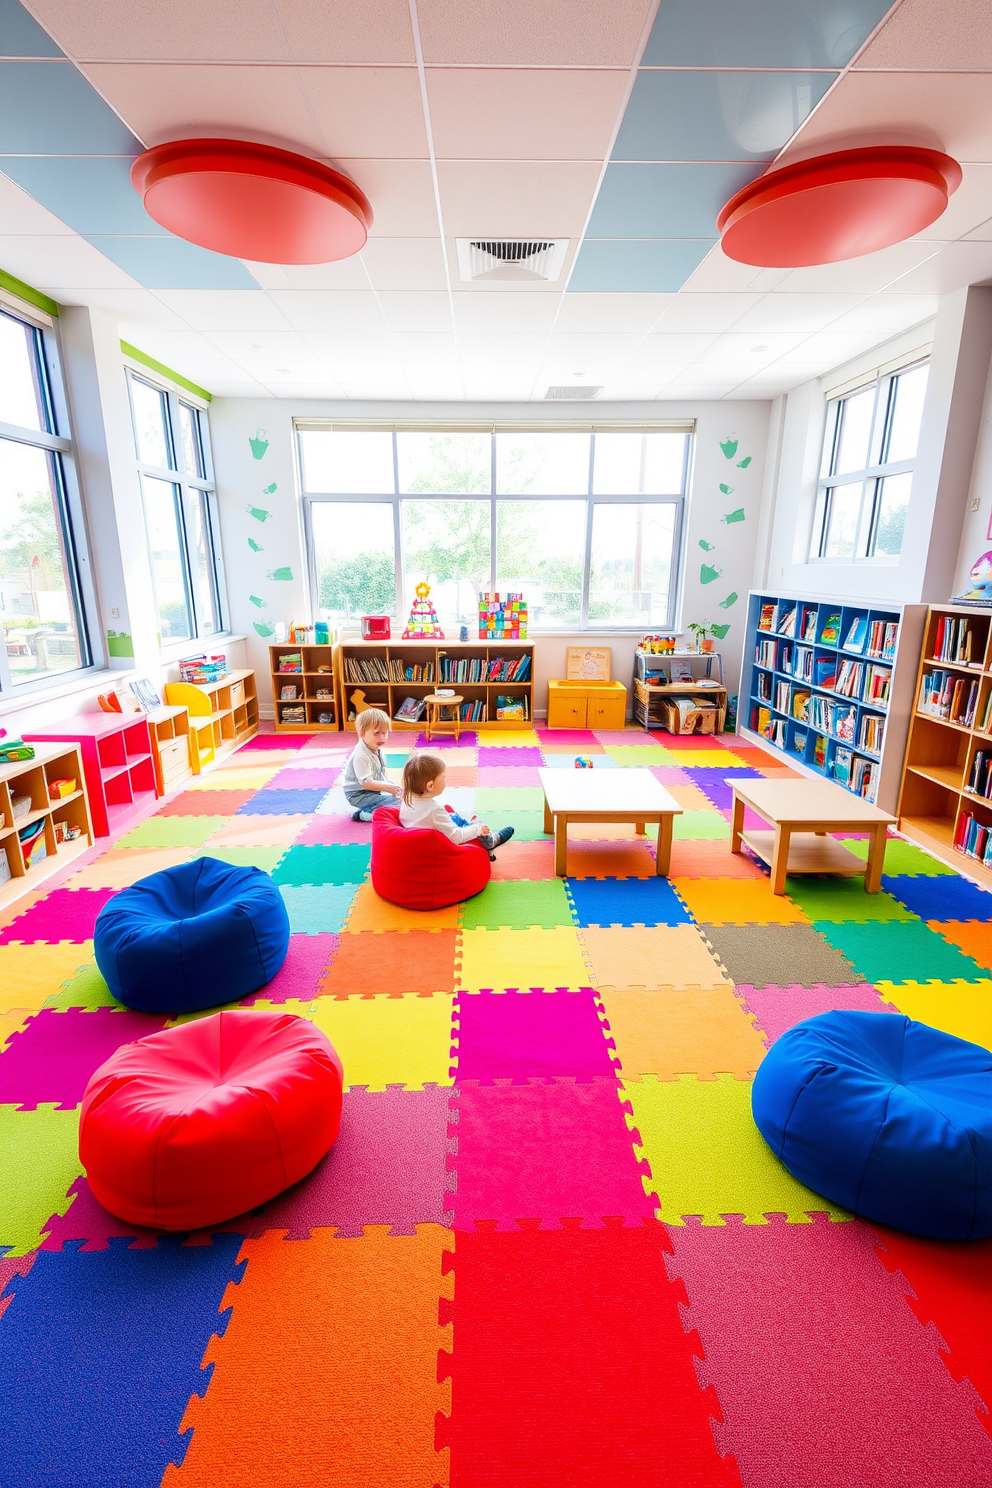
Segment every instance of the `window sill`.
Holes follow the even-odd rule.
[[[74,676],[72,680],[20,694],[0,696],[0,718],[49,702],[89,691],[99,691],[103,684],[114,685],[136,675],[135,670],[125,671],[104,669],[90,671]]]
[[[227,645],[248,640],[246,634],[225,632],[206,639],[199,639],[192,641],[182,641],[160,648],[160,665],[167,666],[194,656],[208,653],[213,649],[223,650]]]

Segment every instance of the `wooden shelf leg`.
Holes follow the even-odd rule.
[[[544,820],[543,829],[545,833],[551,833],[554,829],[554,820],[548,804],[547,799],[544,800]]]
[[[564,813],[559,813],[555,818],[555,873],[557,877],[567,877],[567,818]]]

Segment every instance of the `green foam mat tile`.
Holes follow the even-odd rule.
[[[828,986],[852,985],[860,980],[849,960],[836,948],[828,944],[814,926],[802,924],[736,925],[701,923],[698,927],[720,959],[734,983],[755,986],[775,985]]]
[[[114,845],[118,848],[200,847],[215,833],[221,830],[231,819],[228,815],[193,816],[151,817],[128,833]]]
[[[678,761],[671,751],[660,745],[607,745],[606,754],[620,766],[650,767],[655,766],[676,766]]]
[[[700,1216],[705,1225],[720,1225],[724,1215],[743,1215],[745,1224],[763,1224],[768,1214],[785,1214],[788,1222],[809,1223],[810,1211],[826,1212],[837,1221],[851,1216],[799,1183],[775,1157],[755,1126],[750,1109],[751,1083],[722,1074],[709,1081],[686,1075],[670,1081],[648,1076],[640,1081],[624,1081],[624,1093],[631,1103],[633,1116],[627,1120],[640,1136],[641,1147],[634,1150],[650,1164],[651,1177],[644,1180],[646,1190],[659,1196],[661,1220],[679,1226],[687,1216]]]
[[[256,867],[268,873],[273,873],[277,865],[285,855],[287,848],[257,846],[255,847],[229,848],[218,848],[211,851],[210,855],[223,862],[240,867]]]
[[[475,810],[480,820],[486,821],[493,827],[495,817],[509,813],[543,811],[544,793],[540,787],[507,786],[503,787],[476,787],[475,792]]]
[[[953,876],[955,871],[914,844],[895,838],[889,838],[886,848],[883,873],[890,876],[907,875]],[[857,839],[841,838],[844,847],[866,861],[870,844],[867,839]]]
[[[786,894],[813,922],[826,921],[874,922],[918,920],[915,916],[893,897],[884,891],[873,894],[865,893],[862,878],[847,878],[836,876],[805,875],[786,878]]]
[[[573,925],[574,921],[571,906],[562,880],[555,879],[548,881],[491,881],[482,892],[465,903],[462,927],[466,929],[526,929],[531,927],[550,928]]]
[[[78,1155],[79,1109],[59,1110],[53,1105],[40,1105],[33,1111],[20,1111],[11,1106],[0,1106],[0,1149],[5,1154],[0,1169],[0,1247],[9,1246],[13,1256],[22,1256],[39,1245],[48,1220],[55,1214],[64,1214],[69,1207],[68,1188],[83,1172]]]
[[[276,883],[282,885],[305,886],[360,884],[365,877],[369,866],[371,848],[363,844],[341,844],[319,845],[294,845],[285,854],[272,875]]]
[[[673,840],[725,840],[729,842],[730,834],[730,824],[716,809],[686,810],[673,818]],[[714,874],[719,870],[714,866]]]
[[[45,1007],[52,1010],[63,1011],[75,1008],[90,1010],[101,1008],[123,1009],[123,1005],[112,996],[102,975],[95,963],[84,967],[55,994],[46,1001]]]
[[[850,981],[887,982],[957,981],[976,982],[987,978],[987,974],[975,961],[919,920],[858,924],[818,921],[815,927],[825,940],[850,962],[857,974]]]
[[[506,826],[514,826],[515,840],[520,841],[552,840],[549,834],[545,834],[543,811],[513,811],[497,808],[488,817],[478,810],[480,820],[485,821],[495,832]]]

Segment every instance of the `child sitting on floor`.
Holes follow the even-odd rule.
[[[370,707],[359,714],[356,721],[359,740],[346,762],[343,786],[348,803],[355,808],[352,815],[352,821],[371,821],[375,809],[401,794],[401,788],[386,778],[386,764],[381,751],[389,732],[389,718],[383,711]]]
[[[513,837],[514,829],[511,825],[493,834],[487,825],[476,820],[470,822],[443,807],[439,800],[445,789],[446,765],[438,755],[421,753],[409,756],[404,766],[400,822],[403,827],[430,827],[441,832],[456,844],[477,839],[493,858],[495,849]]]

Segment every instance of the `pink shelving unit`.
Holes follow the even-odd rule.
[[[80,748],[94,832],[98,838],[118,829],[137,808],[155,800],[158,793],[147,721],[145,715],[100,713],[81,714],[24,736],[27,741],[77,742]]]

